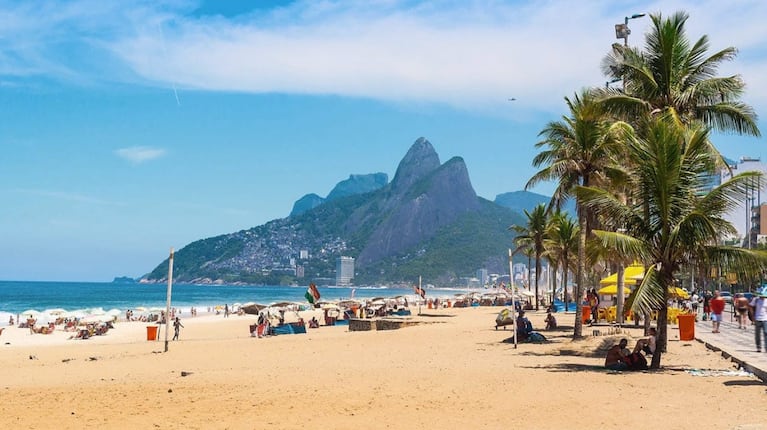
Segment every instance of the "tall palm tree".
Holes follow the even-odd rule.
[[[535,272],[536,276],[535,283],[535,309],[539,311],[539,282],[541,267],[541,257],[545,251],[544,242],[547,232],[548,218],[545,204],[539,204],[530,212],[524,209],[524,214],[528,218],[525,226],[513,225],[508,228],[514,231],[518,234],[515,239],[515,243],[528,243],[534,251],[535,257]]]
[[[625,226],[625,233],[603,230],[593,230],[603,245],[620,253],[648,263],[648,269],[642,282],[626,303],[636,313],[658,310],[658,348],[653,356],[651,367],[658,368],[667,343],[667,323],[669,288],[674,283],[674,274],[705,246],[707,258],[714,264],[736,265],[755,268],[767,261],[765,254],[745,249],[714,245],[723,235],[735,230],[723,217],[745,197],[749,181],[756,180],[761,182],[761,174],[754,172],[742,173],[703,196],[698,192],[706,185],[704,175],[715,170],[717,157],[710,149],[707,130],[699,126],[683,127],[670,115],[664,115],[650,122],[644,136],[629,139],[627,145],[628,154],[633,163],[628,167],[634,201],[627,202],[605,190],[594,187],[585,187],[577,189],[577,195],[586,206],[603,214],[617,225]]]
[[[571,263],[570,257],[577,252],[579,236],[579,228],[576,222],[567,213],[561,212],[557,212],[552,217],[547,236],[549,238],[544,241],[544,245],[548,252],[552,255],[557,263],[556,266],[562,267],[563,271],[563,286],[565,310],[567,310],[568,301],[567,294],[567,289],[568,273],[570,269]]]
[[[550,122],[538,135],[544,138],[535,147],[544,149],[533,159],[533,166],[543,168],[532,176],[524,188],[528,189],[543,181],[556,181],[557,185],[550,206],[560,208],[567,199],[573,196],[574,189],[578,186],[591,186],[605,182],[609,175],[610,161],[619,147],[618,131],[629,126],[621,122],[612,121],[606,115],[601,104],[595,98],[596,94],[591,90],[583,90],[572,99],[565,98],[569,111],[569,116],[565,116],[559,121]],[[594,214],[581,204],[576,197],[576,204],[580,236],[578,248],[575,300],[580,301],[584,292],[586,265],[586,241],[593,224]],[[574,337],[582,336],[581,306],[576,306],[574,329]]]
[[[729,47],[709,55],[709,39],[705,34],[692,44],[686,34],[685,25],[689,15],[684,12],[677,12],[666,19],[660,14],[651,14],[652,26],[645,39],[644,49],[615,44],[611,53],[606,56],[602,64],[603,70],[608,77],[623,79],[624,91],[607,91],[604,100],[611,110],[625,113],[632,117],[642,117],[648,114],[666,114],[682,124],[701,123],[716,130],[729,131],[756,136],[760,135],[754,109],[740,100],[745,84],[739,75],[716,77],[718,67],[724,62],[732,60],[738,55],[735,47]]]

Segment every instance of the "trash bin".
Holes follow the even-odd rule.
[[[147,341],[156,340],[157,340],[158,336],[158,326],[152,325],[154,326],[146,326],[147,332]]]
[[[582,322],[585,323],[590,319],[591,315],[591,310],[589,306],[582,306]]]
[[[685,341],[694,340],[695,336],[695,315],[691,314],[678,314],[679,337],[681,341]]]

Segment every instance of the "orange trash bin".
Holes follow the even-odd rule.
[[[158,336],[158,326],[146,326],[147,332],[147,341],[153,340],[157,340]]]
[[[685,341],[694,340],[695,336],[695,315],[691,314],[679,314],[678,317],[679,337],[681,341]]]
[[[591,315],[591,310],[589,306],[582,306],[582,322],[584,323],[590,319]]]

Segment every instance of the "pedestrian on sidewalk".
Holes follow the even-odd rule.
[[[721,297],[719,290],[715,290],[713,298],[709,302],[711,314],[711,319],[713,328],[712,333],[720,333],[720,324],[723,318],[723,313],[726,303],[723,297]]]
[[[753,298],[750,305],[754,320],[755,328],[755,341],[757,352],[761,352],[762,348],[761,340],[764,336],[765,344],[765,350],[767,353],[767,286],[761,288],[756,297]]]

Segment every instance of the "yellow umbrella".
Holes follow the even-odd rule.
[[[688,292],[683,289],[676,287],[670,287],[669,289],[669,293],[670,293],[672,297],[676,297],[684,299],[688,299],[690,297]]]
[[[599,290],[598,289],[598,294],[601,295],[617,295],[618,290],[617,289],[617,284],[612,284],[604,287]],[[626,287],[624,287],[624,291],[625,295],[630,293],[630,289]]]
[[[644,266],[640,264],[632,264],[624,269],[624,285],[636,285],[638,280],[642,279],[644,272]],[[601,280],[600,281],[600,286],[607,286],[617,283],[617,273],[615,273]]]

